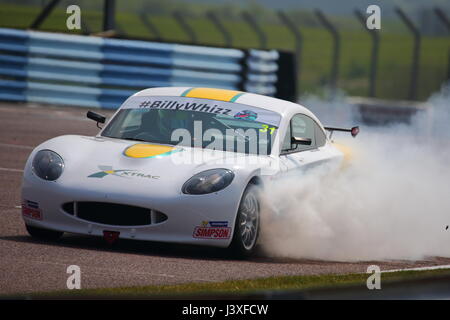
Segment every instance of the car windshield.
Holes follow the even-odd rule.
[[[195,147],[252,154],[270,154],[273,141],[277,131],[281,117],[278,113],[264,109],[236,103],[180,97],[132,97],[126,101],[119,111],[103,131],[101,135],[106,137],[182,146]]]

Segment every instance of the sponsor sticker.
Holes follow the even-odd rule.
[[[207,99],[203,99],[184,97],[158,96],[138,96],[128,99],[120,109],[144,109],[171,110],[188,111],[215,114],[219,117],[228,117],[231,119],[254,121],[258,118],[258,121],[273,126],[278,127],[281,120],[281,114],[265,109],[239,103],[219,101],[215,101]]]
[[[25,200],[22,204],[22,215],[29,218],[38,220],[42,220],[43,218],[42,213],[37,202],[29,201],[30,200]]]
[[[99,165],[98,167],[101,171],[93,173],[87,177],[90,178],[102,178],[109,175],[114,176],[125,178],[139,178],[154,179],[158,179],[161,177],[159,176],[153,175],[146,173],[139,172],[135,170],[114,170],[111,166]]]
[[[145,100],[139,104],[139,108],[158,109],[170,109],[186,111],[194,111],[210,113],[228,115],[233,110],[231,109],[224,108],[217,105],[213,106],[207,103],[197,103],[193,102],[179,103],[178,101],[170,100],[157,100],[153,101],[149,100]]]
[[[193,234],[193,238],[208,239],[229,239],[231,235],[231,229],[228,225],[228,221],[203,221],[200,226],[195,227]]]
[[[257,113],[249,110],[245,110],[240,112],[239,112],[234,115],[235,120],[236,119],[240,119],[244,120],[253,121],[257,119]]]
[[[209,225],[212,227],[228,227],[228,222],[226,221],[209,221]]]

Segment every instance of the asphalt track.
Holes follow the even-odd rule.
[[[426,261],[410,262],[406,261],[342,263],[338,262],[284,259],[276,259],[260,255],[246,261],[229,259],[225,251],[217,249],[122,240],[114,247],[110,247],[100,238],[75,235],[65,235],[59,242],[46,242],[35,240],[28,236],[21,218],[20,202],[20,187],[23,167],[29,154],[34,147],[48,139],[59,135],[70,134],[94,135],[98,130],[93,122],[85,118],[86,109],[80,108],[55,107],[19,104],[0,104],[0,294],[7,294],[66,289],[67,274],[66,270],[69,265],[78,265],[81,269],[81,288],[154,285],[173,284],[192,282],[212,282],[228,280],[287,275],[297,275],[366,272],[368,265],[377,264],[383,270],[424,267],[450,264],[450,259],[442,258],[431,258]],[[104,111],[108,116],[112,113]]]

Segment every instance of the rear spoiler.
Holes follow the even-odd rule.
[[[331,137],[334,131],[349,132],[351,133],[352,137],[356,137],[360,131],[359,126],[355,126],[350,129],[341,128],[329,127],[324,127],[325,130],[330,131],[330,137],[329,137],[331,140]]]

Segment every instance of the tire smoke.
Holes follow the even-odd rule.
[[[260,240],[264,252],[270,256],[341,261],[396,260],[418,260],[433,256],[450,257],[450,169],[450,85],[428,99],[433,110],[418,113],[409,125],[397,125],[386,127],[369,127],[361,125],[361,133],[355,140],[342,133],[335,133],[332,139],[350,147],[354,153],[351,164],[338,172],[327,173],[326,168],[307,173],[301,176],[287,178],[269,185],[264,199],[266,206],[277,210],[264,210],[262,217],[262,231]],[[315,112],[323,124],[341,126],[358,125],[350,108],[343,101],[325,102],[314,97],[301,102]]]

